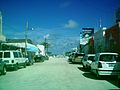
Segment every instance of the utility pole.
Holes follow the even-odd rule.
[[[27,39],[28,27],[28,20],[26,24],[25,37],[25,55],[27,58]]]
[[[0,10],[0,35],[2,35],[2,14]]]

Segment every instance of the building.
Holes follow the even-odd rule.
[[[94,35],[94,51],[95,53],[104,52],[105,50],[105,34],[106,28],[102,28],[104,29],[97,31]]]
[[[2,30],[2,15],[0,11],[0,51],[1,49],[1,43],[6,42],[6,37],[3,35]]]
[[[39,47],[40,53],[41,55],[45,56],[45,46],[43,45],[37,45],[38,49]]]
[[[105,47],[106,49],[105,50],[109,52],[115,52],[120,53],[120,22],[115,25],[106,30],[105,39]]]

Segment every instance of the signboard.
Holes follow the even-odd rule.
[[[88,43],[90,38],[93,36],[94,32],[94,28],[82,28],[82,33],[80,33],[80,44],[84,45]]]

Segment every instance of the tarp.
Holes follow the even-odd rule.
[[[35,45],[28,43],[27,44],[27,51],[35,52],[39,52],[39,50]],[[21,48],[25,48],[25,43],[4,43],[2,44],[13,46]]]

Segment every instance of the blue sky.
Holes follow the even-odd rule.
[[[51,45],[50,50],[54,52],[55,53],[62,53],[67,50],[69,50],[77,46],[79,42],[79,35],[83,27],[94,27],[96,32],[99,28],[99,19],[101,18],[103,27],[108,27],[108,28],[115,24],[115,11],[120,5],[120,0],[0,0],[0,11],[2,12],[3,18],[3,31],[7,38],[24,38],[25,33],[26,23],[28,20],[29,24],[29,28],[34,28],[33,30],[29,29],[28,34],[28,38],[32,39],[34,43],[39,43],[44,40],[45,35],[46,36],[48,37],[48,41]]]

